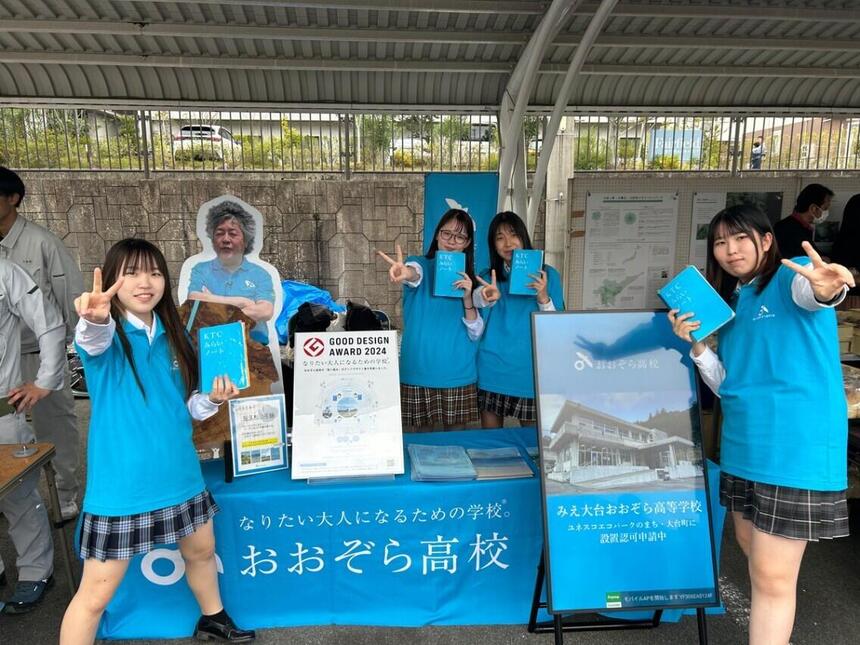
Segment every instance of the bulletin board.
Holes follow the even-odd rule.
[[[564,275],[565,299],[569,309],[583,309],[585,265],[588,260],[586,249],[586,207],[589,194],[660,193],[678,193],[678,216],[675,231],[673,272],[677,272],[690,262],[693,204],[696,193],[769,193],[782,192],[781,217],[787,217],[792,211],[796,196],[804,185],[815,182],[824,184],[836,193],[831,210],[830,221],[839,222],[844,204],[851,195],[860,191],[860,178],[848,176],[837,177],[807,174],[771,174],[758,176],[700,175],[628,173],[578,173],[568,180],[568,233],[565,245]]]

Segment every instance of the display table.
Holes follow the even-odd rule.
[[[40,468],[44,469],[49,493],[49,517],[55,530],[56,538],[55,549],[59,549],[66,566],[67,580],[70,593],[74,595],[76,587],[71,561],[70,547],[61,517],[60,508],[55,480],[55,472],[51,461],[55,455],[55,446],[50,443],[39,443],[26,446],[35,449],[34,453],[27,457],[18,457],[14,454],[23,447],[19,444],[0,444],[0,499],[17,487],[26,476]]]
[[[203,464],[205,480],[221,509],[215,520],[221,588],[226,608],[241,627],[254,628],[333,624],[406,626],[527,623],[542,539],[539,477],[496,481],[421,483],[410,481],[408,455],[405,475],[378,481],[313,484],[291,480],[289,470],[241,478],[228,485],[223,482],[223,464],[219,461]],[[103,638],[183,637],[191,634],[200,612],[184,580],[184,566],[175,546],[167,546],[133,560],[126,577],[105,614],[98,634]],[[405,435],[405,442],[487,448],[517,446],[528,460],[524,449],[537,443],[535,428]]]

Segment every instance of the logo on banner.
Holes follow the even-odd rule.
[[[303,350],[306,355],[313,358],[320,356],[325,349],[325,344],[321,338],[313,337],[306,340],[303,345]]]

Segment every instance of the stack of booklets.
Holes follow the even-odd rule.
[[[469,449],[467,452],[479,480],[491,480],[533,477],[533,471],[522,457],[518,449],[513,447],[492,449]]]
[[[411,478],[415,481],[464,481],[476,479],[477,474],[463,446],[445,446],[410,444],[408,450],[411,462]]]

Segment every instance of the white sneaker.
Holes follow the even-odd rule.
[[[77,502],[74,500],[70,500],[68,501],[60,503],[60,510],[61,516],[63,520],[70,520],[78,516],[79,512],[79,508]]]

